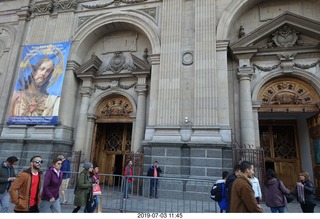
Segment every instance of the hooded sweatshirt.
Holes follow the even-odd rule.
[[[265,198],[266,204],[269,207],[284,207],[287,205],[287,201],[284,195],[285,194],[289,194],[290,192],[290,190],[286,188],[282,181],[277,179],[278,178],[272,178],[267,181],[267,183],[264,187]]]

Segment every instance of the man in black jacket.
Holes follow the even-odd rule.
[[[229,212],[230,208],[231,193],[232,185],[236,178],[237,178],[237,174],[241,172],[240,169],[240,165],[238,164],[236,165],[235,165],[233,169],[234,173],[229,175],[226,180],[225,185],[225,193],[228,203],[227,211],[225,212]]]
[[[162,173],[162,171],[160,167],[158,165],[158,161],[154,161],[154,165],[150,166],[147,173],[148,176],[153,177],[150,181],[150,194],[149,192],[150,198],[152,198],[154,194],[155,199],[156,198],[158,198],[157,193],[158,183],[158,179],[156,178],[160,177],[160,173]]]
[[[16,165],[18,160],[18,158],[14,156],[12,156],[7,158],[7,160],[1,163],[0,172],[0,213],[7,213],[8,211],[10,200],[10,196],[8,192],[12,182],[16,179],[16,174],[14,169],[14,165]]]

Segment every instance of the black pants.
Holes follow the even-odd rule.
[[[29,207],[29,211],[18,211],[14,210],[16,214],[17,213],[39,213],[39,209],[37,205],[33,205],[35,206],[31,206]]]
[[[304,214],[305,213],[313,213],[314,212],[315,204],[304,204],[300,203],[301,208]]]
[[[72,212],[72,213],[76,213],[80,210],[81,206],[78,206],[75,208],[74,209]]]

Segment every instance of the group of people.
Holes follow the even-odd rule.
[[[162,173],[162,170],[159,165],[158,161],[154,161],[153,165],[150,166],[147,172],[147,176],[152,177],[150,178],[149,191],[149,198],[158,198],[158,186],[160,174]],[[123,199],[127,199],[129,198],[128,194],[132,187],[132,179],[133,173],[132,160],[129,160],[124,170],[123,176],[125,177],[125,182],[123,191]]]
[[[215,183],[224,183],[223,199],[218,202],[221,213],[226,212],[234,213],[247,212],[257,212],[255,213],[263,212],[263,208],[259,205],[262,198],[262,194],[259,180],[254,175],[254,167],[249,161],[243,161],[240,165],[236,165],[233,170],[233,173],[229,175],[228,171],[224,171],[222,176],[223,180],[219,180]],[[313,213],[316,205],[314,197],[314,186],[310,179],[309,174],[304,171],[299,174],[299,179],[293,192],[286,188],[282,181],[276,177],[275,171],[269,168],[266,172],[266,179],[263,185],[264,185],[265,204],[269,207],[272,213],[284,213],[288,202],[285,195],[292,194],[300,204],[302,212],[307,213]]]
[[[14,167],[17,163],[19,159],[14,156],[8,157],[6,161],[2,162],[0,170],[0,207],[1,212],[6,213],[9,209],[10,199],[13,204],[15,204],[14,210],[16,213],[25,212],[61,212],[59,196],[66,198],[65,197],[63,187],[61,187],[62,180],[66,180],[68,182],[69,173],[63,174],[61,166],[67,171],[70,171],[70,165],[69,160],[65,159],[63,155],[59,155],[58,157],[53,159],[51,167],[46,172],[43,183],[43,188],[41,192],[41,184],[43,173],[40,169],[43,162],[42,157],[37,155],[30,158],[30,168],[23,170],[16,176]]]

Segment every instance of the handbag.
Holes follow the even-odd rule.
[[[293,194],[291,193],[287,194],[284,194],[287,200],[287,204],[288,203],[292,202],[295,198]]]
[[[94,197],[96,195],[101,195],[101,188],[99,184],[93,184],[93,193]]]
[[[285,197],[287,201],[287,203],[288,203],[292,202],[295,198],[294,195],[290,192],[289,194],[283,193],[283,194]],[[282,192],[280,186],[280,180],[277,180],[278,184],[278,187],[281,192]]]

